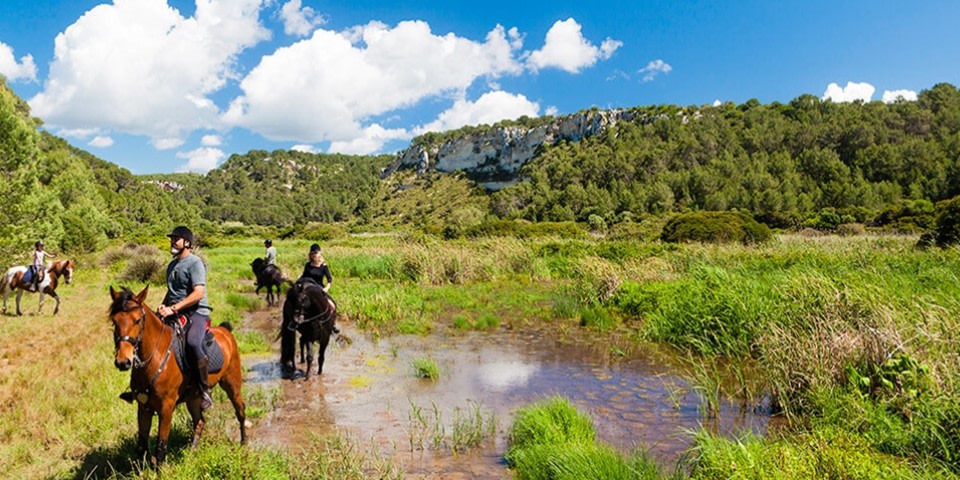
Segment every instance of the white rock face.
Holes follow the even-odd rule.
[[[514,183],[522,166],[533,158],[541,145],[551,145],[561,140],[576,141],[598,134],[619,121],[634,120],[635,112],[618,109],[601,111],[592,110],[558,118],[552,123],[529,129],[517,126],[504,127],[467,135],[428,149],[418,145],[399,153],[396,160],[383,171],[382,178],[403,167],[414,167],[421,174],[431,169],[442,172],[464,171],[480,181],[487,180],[484,184],[491,189],[498,189]]]

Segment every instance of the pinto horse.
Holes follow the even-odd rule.
[[[266,295],[268,306],[273,306],[279,301],[280,289],[281,285],[285,282],[280,269],[276,266],[265,265],[265,260],[262,258],[257,258],[250,264],[252,268],[257,280],[256,294],[259,295],[260,288],[266,288]],[[274,288],[276,293],[274,295]]]
[[[317,358],[317,375],[322,375],[325,353],[333,332],[336,319],[336,308],[328,294],[317,284],[309,279],[300,278],[289,290],[283,306],[283,318],[281,326],[281,365],[283,370],[290,372],[294,371],[295,343],[296,332],[300,332],[301,363],[305,346],[307,351],[305,379],[309,380],[313,361],[313,343],[320,343]]]
[[[39,303],[38,314],[43,309],[45,295],[49,295],[56,300],[54,315],[58,313],[61,300],[55,291],[61,277],[69,284],[73,281],[74,260],[67,259],[54,262],[47,269],[43,279],[39,285]],[[25,266],[17,266],[9,269],[0,279],[0,291],[3,295],[3,304],[2,311],[5,315],[7,308],[7,301],[9,294],[16,290],[16,312],[18,316],[22,314],[20,305],[23,292],[35,292],[32,282],[22,280],[29,267]]]
[[[135,295],[126,286],[117,291],[111,286],[110,318],[114,326],[115,354],[115,367],[122,371],[131,370],[130,389],[138,404],[138,451],[141,457],[147,453],[149,434],[154,413],[158,416],[158,437],[154,459],[157,465],[163,464],[166,456],[174,411],[178,403],[185,402],[193,422],[192,447],[197,447],[205,424],[201,403],[201,392],[171,358],[176,340],[174,330],[163,322],[145,303],[148,287]],[[223,354],[223,367],[217,372],[208,372],[208,382],[221,385],[233,405],[240,428],[241,445],[247,442],[245,408],[241,393],[242,375],[241,362],[236,341],[227,322],[210,329]]]

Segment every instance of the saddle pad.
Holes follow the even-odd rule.
[[[204,350],[208,358],[208,373],[218,373],[223,366],[224,358],[222,351],[218,343],[215,341],[213,333],[209,329],[206,330],[203,344]],[[188,363],[185,354],[186,345],[184,337],[178,337],[178,341],[173,342],[174,356],[182,372],[192,372],[193,361]]]

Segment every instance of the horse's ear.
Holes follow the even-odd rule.
[[[144,302],[146,298],[148,293],[149,285],[146,285],[144,289],[136,295],[136,298],[139,304]]]
[[[119,292],[118,292],[114,289],[112,285],[110,287],[110,293],[113,300],[116,300],[119,296]]]

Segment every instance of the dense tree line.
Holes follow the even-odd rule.
[[[950,84],[939,84],[920,93],[917,102],[836,103],[805,94],[786,104],[774,103],[765,106],[754,100],[738,105],[728,103],[715,107],[654,106],[643,109],[636,122],[622,122],[598,137],[551,146],[523,168],[521,175],[527,180],[493,195],[493,210],[499,217],[562,221],[585,221],[594,213],[610,221],[638,215],[680,211],[741,209],[774,222],[797,223],[827,208],[861,222],[873,220],[880,211],[908,200],[936,202],[960,194],[960,92]]]

